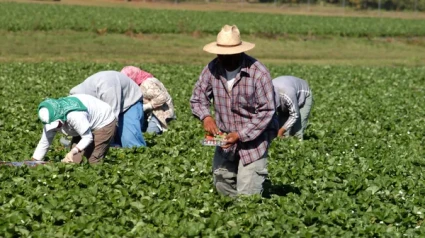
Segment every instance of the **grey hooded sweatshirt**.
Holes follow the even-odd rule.
[[[138,85],[131,79],[125,75],[117,71],[102,71],[90,76],[81,83],[70,90],[70,95],[79,94],[86,94],[91,95],[109,104],[112,108],[117,121],[119,118],[119,114],[123,113],[133,105],[142,100],[142,93]]]

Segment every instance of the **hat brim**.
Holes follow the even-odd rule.
[[[60,121],[58,120],[53,122],[52,122],[48,124],[45,124],[44,127],[46,131],[50,131],[50,130],[58,128]]]
[[[255,44],[248,42],[243,41],[240,45],[228,47],[219,46],[216,42],[212,42],[208,44],[203,47],[203,50],[209,53],[215,54],[226,55],[236,54],[240,53],[245,52],[254,48]]]

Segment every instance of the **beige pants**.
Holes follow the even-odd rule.
[[[93,142],[84,150],[79,153],[74,155],[73,160],[74,163],[81,163],[83,154],[87,159],[88,157],[88,162],[92,164],[95,163],[99,163],[104,157],[107,153],[109,149],[111,140],[112,140],[115,134],[116,126],[117,121],[115,120],[104,127],[99,129],[92,132],[93,136]],[[79,141],[80,141],[81,137],[73,137],[71,141],[72,148],[76,146]]]
[[[231,196],[261,194],[263,191],[263,184],[268,175],[267,164],[267,151],[261,159],[246,165],[243,165],[242,161],[238,159],[228,158],[221,152],[221,148],[217,147],[214,155],[213,164],[213,168],[214,184],[218,192],[224,195]]]

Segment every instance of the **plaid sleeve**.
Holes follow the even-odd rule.
[[[193,115],[202,120],[206,117],[211,115],[210,110],[211,101],[210,100],[212,96],[212,87],[209,80],[211,73],[207,65],[202,72],[194,88],[192,95],[190,99],[191,110]]]
[[[299,116],[299,109],[298,104],[293,102],[286,94],[284,94],[282,95],[284,103],[282,106],[286,106],[288,109],[289,113],[289,117],[288,119],[283,126],[284,129],[287,130],[292,127],[294,123],[295,123]]]
[[[250,123],[242,130],[238,132],[240,139],[240,141],[244,142],[251,141],[257,138],[267,127],[272,119],[275,112],[275,98],[274,89],[271,78],[269,73],[263,73],[256,81],[255,95],[257,104],[255,117],[252,118]]]

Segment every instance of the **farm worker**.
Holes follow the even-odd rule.
[[[301,140],[303,139],[304,132],[307,126],[309,116],[313,102],[313,96],[310,88],[308,84],[305,80],[292,76],[281,76],[276,78],[272,81],[278,98],[277,103],[277,108],[276,110],[278,114],[279,126],[278,136],[281,137],[295,136]]]
[[[161,134],[168,129],[168,123],[172,120],[176,118],[172,98],[163,84],[151,74],[137,67],[131,66],[126,66],[120,71],[130,78],[138,85],[139,85],[143,95],[143,108],[145,112],[145,118],[146,122],[144,124],[143,132]]]
[[[42,136],[33,154],[32,159],[38,161],[43,159],[49,148],[57,132],[61,132],[66,135],[73,136],[71,143],[74,146],[62,161],[66,163],[81,163],[83,154],[88,159],[89,163],[98,163],[103,159],[109,149],[110,143],[115,133],[117,121],[110,106],[106,103],[90,95],[76,94],[76,95],[55,99],[47,99],[41,102],[38,107],[38,117],[44,125]]]
[[[125,75],[117,71],[101,71],[90,76],[81,83],[70,90],[70,95],[79,94],[87,94],[95,97],[105,102],[111,106],[114,114],[118,121],[117,134],[114,139],[114,143],[124,148],[135,147],[142,147],[146,145],[141,129],[143,125],[144,119],[143,106],[142,101],[143,97],[138,85]]]
[[[224,146],[216,148],[213,160],[213,172],[214,184],[218,192],[224,195],[233,196],[244,194],[249,195],[262,193],[264,182],[268,174],[267,166],[268,150],[270,143],[277,136],[278,124],[275,109],[274,93],[272,81],[268,69],[260,62],[244,53],[254,48],[255,44],[242,41],[237,26],[224,25],[218,34],[216,41],[203,46],[204,51],[218,55],[203,70],[195,85],[190,101],[192,113],[203,122],[204,130],[212,136],[221,132],[228,133],[225,138],[227,142]],[[210,109],[211,99],[213,99],[215,112],[215,119],[211,116]]]

